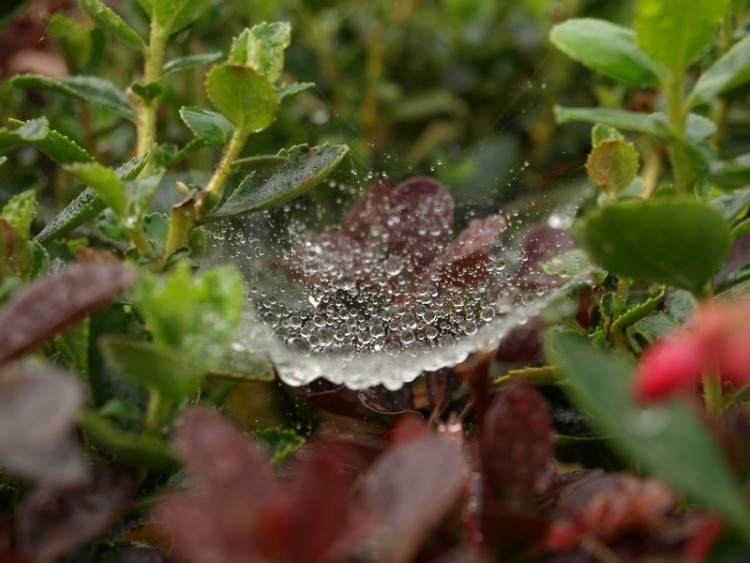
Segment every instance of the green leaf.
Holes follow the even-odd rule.
[[[586,167],[589,180],[596,187],[611,195],[615,195],[631,184],[637,174],[639,166],[639,157],[634,145],[625,141],[616,139],[601,142],[594,147],[587,158]]]
[[[80,427],[84,430],[89,441],[101,449],[109,453],[117,460],[140,469],[144,468],[165,471],[173,470],[177,465],[175,458],[168,445],[150,436],[132,434],[121,429],[105,418],[91,411],[84,411],[79,416],[78,420]]]
[[[7,147],[25,143],[32,143],[41,151],[52,159],[61,164],[70,164],[78,162],[89,162],[94,161],[94,157],[72,140],[58,132],[49,128],[45,118],[39,118],[25,122],[12,119],[8,120],[13,129],[0,129],[0,151]],[[15,137],[15,144],[7,144],[13,142]]]
[[[612,204],[587,214],[574,225],[573,232],[575,239],[603,267],[613,273],[637,280],[644,280],[686,289],[696,294],[703,292],[711,279],[721,267],[729,251],[731,238],[729,226],[719,212],[703,202],[685,198],[674,197]]]
[[[273,84],[282,74],[284,66],[284,51],[291,43],[291,26],[286,22],[280,22],[268,23],[264,22],[244,31],[233,40],[228,62],[249,66],[265,77]]]
[[[634,32],[629,29],[603,20],[584,18],[580,19],[571,19],[554,26],[550,34],[550,41],[563,52],[575,60],[600,73],[633,84],[647,86],[658,86],[660,82],[660,71],[657,65],[637,46]]]
[[[563,253],[553,258],[547,263],[543,265],[543,270],[546,274],[553,275],[558,275],[565,278],[570,278],[578,276],[591,270],[591,265],[585,252],[580,249],[574,249]]]
[[[105,4],[99,0],[79,0],[79,4],[82,9],[93,21],[97,26],[107,33],[112,35],[129,46],[142,50],[146,48],[145,42],[121,17]]]
[[[728,161],[717,161],[711,162],[708,174],[708,179],[719,187],[727,189],[743,188],[750,185],[750,153],[746,153]]]
[[[155,99],[161,95],[163,91],[161,85],[157,82],[150,82],[147,84],[143,84],[139,82],[135,82],[130,87],[133,93],[145,101],[150,101]]]
[[[615,128],[600,123],[596,123],[592,128],[591,133],[591,141],[592,147],[595,147],[601,143],[606,141],[619,140],[624,141],[625,139],[623,135]]]
[[[26,122],[21,126],[14,129],[0,128],[0,151],[4,151],[28,143],[33,143],[43,139],[49,134],[48,121],[44,118],[38,118]]]
[[[275,120],[279,105],[275,88],[270,80],[251,68],[242,65],[224,64],[213,67],[207,76],[206,83],[207,94],[215,107],[239,130],[246,133],[258,132],[266,128]]]
[[[173,34],[188,26],[200,17],[202,14],[211,4],[210,0],[148,0],[141,2],[142,7],[150,14],[153,21],[155,21],[162,33],[169,35]]]
[[[670,483],[688,496],[720,514],[750,540],[750,514],[738,482],[726,462],[724,454],[701,419],[687,403],[675,402],[643,409],[634,403],[630,387],[633,365],[619,356],[597,349],[580,337],[568,334],[559,334],[546,342],[546,357],[561,366],[573,384],[565,387],[577,405],[591,415],[604,432],[611,433],[612,444],[624,455]]]
[[[99,345],[107,361],[120,376],[147,389],[157,389],[165,396],[180,400],[188,397],[200,388],[203,372],[179,352],[149,343],[116,336],[107,336],[99,339]]]
[[[124,183],[116,174],[114,170],[96,162],[90,163],[78,163],[66,166],[65,169],[74,175],[87,185],[99,195],[108,207],[120,218],[125,218],[127,206]]]
[[[571,108],[555,106],[554,110],[556,122],[560,124],[575,121],[579,121],[605,125],[619,129],[642,132],[667,140],[672,137],[668,124],[667,116],[662,112],[648,114],[608,108]],[[686,126],[686,136],[692,140],[700,140],[710,137],[716,130],[716,126],[710,119],[692,113],[688,115]]]
[[[201,66],[207,65],[215,62],[222,58],[223,54],[221,51],[214,51],[216,52],[204,53],[176,58],[165,63],[162,69],[162,77],[167,75],[192,69]]]
[[[269,360],[265,355],[245,350],[246,349],[235,350],[234,346],[229,352],[221,361],[218,366],[209,373],[209,377],[214,378],[238,382],[259,381],[273,381],[275,377],[273,366]]]
[[[243,278],[235,268],[228,266],[215,268],[196,276],[185,262],[180,262],[165,278],[152,274],[143,276],[133,290],[135,301],[145,320],[147,329],[152,333],[155,344],[181,354],[185,361],[192,363],[194,368],[202,373],[216,368],[224,357],[232,341],[240,320],[245,303]]]
[[[612,328],[619,329],[629,326],[639,321],[654,311],[664,300],[666,288],[662,286],[657,294],[649,298],[626,309],[616,317],[612,323]]]
[[[270,458],[271,463],[276,464],[280,463],[295,453],[305,442],[304,438],[290,430],[277,427],[273,427],[255,431],[254,436],[261,444]]]
[[[709,204],[721,212],[725,219],[730,223],[743,217],[746,213],[750,204],[750,188],[746,188],[717,196],[709,201]]]
[[[134,220],[139,221],[149,210],[153,198],[159,186],[166,171],[163,167],[145,177],[130,181],[125,184],[125,188],[128,202],[128,221]]]
[[[277,96],[280,103],[282,103],[292,99],[301,93],[315,87],[315,83],[311,82],[305,82],[301,83],[294,83],[285,85],[277,86]]]
[[[76,76],[56,78],[33,74],[16,75],[9,81],[12,85],[26,88],[39,89],[45,89],[60,92],[100,106],[111,111],[119,116],[134,122],[138,119],[133,109],[130,105],[124,92],[109,81],[93,76]]]
[[[207,221],[215,220],[251,212],[283,204],[301,195],[315,186],[332,172],[348,152],[348,147],[344,145],[326,145],[310,148],[304,145],[301,145],[280,151],[279,156],[286,157],[289,161],[269,171],[256,172],[245,178],[237,189],[217,211],[206,218]]]
[[[634,25],[638,44],[652,58],[666,67],[676,76],[681,75],[685,69],[701,55],[704,48],[713,40],[720,22],[728,7],[728,0],[693,0],[688,4],[683,0],[639,0],[636,4],[635,21]]]
[[[36,192],[33,190],[28,190],[18,194],[14,195],[3,208],[0,215],[7,223],[11,225],[21,239],[27,241],[30,237],[30,231],[32,223],[37,214],[38,208],[36,197]]]
[[[697,105],[708,103],[718,96],[750,81],[750,36],[746,36],[737,43],[702,74],[691,92],[687,102],[689,107],[693,107]]]
[[[183,121],[196,137],[208,144],[221,148],[225,146],[229,141],[234,133],[234,126],[222,115],[214,111],[195,106],[184,106],[179,111],[180,116]]]

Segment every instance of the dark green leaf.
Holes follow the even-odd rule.
[[[147,389],[156,389],[165,396],[180,400],[188,397],[199,389],[203,373],[192,364],[182,355],[172,350],[146,342],[142,342],[121,337],[110,336],[99,338],[99,345],[107,361],[120,376]]]
[[[635,405],[630,387],[633,364],[620,357],[597,349],[577,335],[560,334],[548,341],[545,348],[547,357],[563,368],[573,384],[566,388],[579,407],[592,415],[601,429],[612,435],[612,441],[622,454],[663,478],[690,497],[722,515],[733,526],[750,540],[750,512],[744,500],[737,480],[725,462],[724,454],[701,419],[688,404],[678,402],[642,409]]]
[[[728,0],[692,0],[688,6],[683,0],[640,0],[636,3],[635,26],[638,45],[656,61],[662,64],[676,76],[681,75],[686,68],[700,56],[703,50],[713,39],[717,31],[718,26],[728,7]]]
[[[220,148],[225,146],[231,138],[234,132],[234,126],[222,115],[214,111],[195,106],[185,106],[180,109],[179,113],[183,121],[198,139],[200,139],[206,143]]]
[[[39,243],[45,243],[50,241],[71,231],[91,219],[95,217],[105,209],[106,205],[102,199],[90,188],[87,188],[72,201],[63,211],[53,218],[35,238]]]
[[[36,192],[32,190],[28,190],[18,194],[14,195],[3,208],[0,216],[10,224],[22,240],[28,240],[30,235],[30,230],[33,220],[36,216],[38,208],[36,197]]]
[[[150,155],[147,152],[146,154],[132,158],[124,163],[115,170],[115,173],[121,180],[126,181],[133,180],[138,176],[145,166],[148,161]]]
[[[591,254],[600,265],[609,271],[629,278],[667,284],[697,293],[704,291],[710,280],[720,268],[728,253],[731,242],[729,226],[720,213],[709,205],[686,198],[661,198],[645,201],[637,201],[612,204],[588,214],[576,223],[573,232],[578,243]]]
[[[207,93],[213,104],[234,126],[244,133],[251,133],[260,131],[266,128],[275,120],[279,105],[275,88],[270,80],[251,68],[240,65],[224,64],[213,67],[207,76],[206,83]]]
[[[90,411],[84,411],[79,416],[79,425],[85,432],[89,442],[114,456],[115,460],[140,468],[145,468],[165,471],[174,469],[177,465],[174,457],[168,445],[149,436],[132,434],[121,429],[102,416]]]
[[[40,75],[28,74],[14,76],[10,82],[16,86],[35,89],[45,89],[60,92],[101,106],[128,120],[135,122],[137,117],[124,92],[109,81],[93,76],[76,76],[56,78]]]
[[[276,87],[278,99],[280,103],[287,101],[295,97],[299,94],[307,90],[315,87],[315,83],[309,82],[304,82],[302,83],[295,83],[279,86]]]
[[[49,129],[45,118],[39,118],[25,122],[12,119],[8,120],[13,129],[0,129],[0,150],[26,143],[34,144],[39,150],[60,164],[70,164],[78,162],[91,162],[95,159],[76,143],[67,137],[52,129]]]
[[[737,43],[702,74],[693,89],[688,99],[688,103],[690,107],[711,101],[717,96],[733,89],[750,81],[750,36],[746,36]]]
[[[284,51],[289,46],[291,39],[291,26],[285,22],[278,22],[268,23],[264,22],[244,31],[233,40],[228,62],[249,66],[273,83],[280,77],[284,67]]]
[[[48,123],[45,118],[38,118],[26,122],[20,127],[14,129],[0,128],[0,151],[7,150],[28,143],[32,143],[43,139],[49,134]]]
[[[708,175],[708,179],[715,184],[720,187],[728,189],[735,188],[744,188],[750,185],[750,154],[747,153],[728,161],[715,161],[711,163]]]
[[[289,159],[287,163],[277,167],[265,174],[257,172],[247,177],[217,212],[207,217],[209,221],[251,212],[285,203],[297,197],[322,181],[341,161],[348,152],[346,145],[323,145],[311,148],[301,145],[282,151],[278,154]]]
[[[721,195],[710,200],[709,204],[719,210],[728,222],[732,222],[744,216],[750,204],[750,188],[746,188]]]
[[[124,184],[120,178],[116,175],[115,171],[96,162],[90,163],[78,163],[66,166],[65,169],[69,171],[96,192],[118,217],[125,218],[127,204]]]
[[[552,43],[573,59],[602,74],[637,85],[656,86],[660,85],[660,69],[636,44],[634,32],[627,28],[597,19],[582,18],[568,20],[553,27],[549,37]]]
[[[162,69],[162,76],[166,76],[173,73],[185,71],[201,66],[207,65],[215,62],[222,58],[223,54],[220,50],[215,52],[205,53],[176,58],[165,63]]]
[[[151,16],[163,33],[170,35],[180,30],[194,22],[211,4],[210,0],[147,0],[140,3]]]
[[[270,427],[255,432],[254,436],[262,445],[269,457],[271,462],[275,464],[280,463],[295,453],[305,442],[305,439],[290,430],[276,427]]]
[[[79,4],[84,12],[92,19],[97,26],[107,33],[112,35],[126,44],[137,49],[145,49],[146,45],[142,38],[117,14],[105,4],[99,0],[79,0]]]
[[[653,312],[656,308],[660,306],[664,299],[667,288],[662,287],[657,294],[635,305],[631,306],[626,309],[615,318],[611,326],[615,329],[620,329],[633,324],[637,322]]]
[[[147,84],[143,84],[139,82],[136,82],[131,85],[131,91],[145,101],[150,101],[155,99],[162,94],[162,88],[158,82],[151,82]]]

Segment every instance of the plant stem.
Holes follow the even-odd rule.
[[[713,417],[717,417],[722,413],[723,407],[723,399],[721,378],[717,372],[713,370],[703,375],[703,386],[704,400],[707,412]]]
[[[189,239],[189,233],[195,224],[196,218],[196,203],[193,194],[187,198],[173,206],[170,220],[163,261],[164,264],[175,251],[188,245]]]
[[[246,143],[249,133],[244,131],[239,128],[236,128],[232,137],[215,169],[214,173],[209,182],[204,189],[204,194],[208,194],[217,198],[221,197],[223,188],[232,171],[232,164],[239,156]]]
[[[144,84],[156,82],[160,79],[167,38],[167,34],[162,31],[156,21],[151,20],[149,45],[145,53],[144,75],[143,80]],[[136,150],[136,155],[140,156],[149,151],[156,138],[156,118],[158,106],[158,98],[147,100],[141,100],[138,117],[138,134]]]
[[[665,90],[669,122],[672,138],[669,144],[670,155],[672,164],[675,187],[678,192],[686,194],[690,192],[691,186],[690,158],[684,146],[686,118],[682,80],[678,73],[671,73],[665,85]]]
[[[158,433],[167,405],[160,391],[153,388],[149,390],[149,399],[147,407],[146,417],[144,423],[144,433],[149,434],[153,434]]]

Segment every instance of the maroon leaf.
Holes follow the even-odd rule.
[[[496,358],[504,362],[513,363],[529,362],[537,357],[541,349],[541,332],[545,325],[543,321],[537,318],[530,321],[525,324],[516,327],[503,337],[498,346],[496,353]]]
[[[354,204],[342,222],[342,231],[352,239],[362,243],[373,238],[373,230],[384,232],[387,219],[391,211],[391,196],[392,190],[387,182],[378,182],[369,188]]]
[[[399,389],[395,391],[388,390],[382,385],[370,387],[359,391],[358,396],[360,402],[369,409],[380,414],[392,415],[401,414],[408,412],[415,412],[413,393],[410,385],[406,384]]]
[[[453,220],[454,206],[453,198],[444,186],[429,177],[414,177],[399,184],[391,194],[391,210],[386,222],[389,236],[388,245],[390,249],[400,255],[409,259],[417,266],[424,266],[433,260],[441,248],[449,232]]]
[[[315,407],[331,413],[343,416],[360,418],[367,415],[367,410],[358,398],[357,392],[349,389],[342,385],[333,384],[323,379],[318,379],[305,386],[299,388],[301,393],[306,397],[307,401]]]
[[[518,285],[528,290],[539,287],[546,287],[558,285],[561,281],[560,277],[546,274],[543,270],[543,266],[553,258],[558,255],[574,248],[574,243],[570,235],[567,231],[551,227],[545,224],[541,224],[534,227],[527,232],[523,239],[522,248],[524,256],[517,274]]]
[[[84,395],[81,385],[66,374],[54,368],[11,366],[0,373],[0,463],[19,476],[47,482],[71,484],[85,477],[86,469],[82,459],[80,450],[73,434],[76,414],[83,405]]]
[[[468,470],[462,452],[456,443],[440,435],[430,435],[393,448],[377,461],[362,483],[361,493],[364,504],[380,517],[380,528],[375,535],[376,540],[370,545],[376,560],[392,563],[404,563],[412,560],[430,533],[452,508],[456,506],[467,485]]]
[[[537,496],[545,493],[552,486],[555,470],[553,459],[552,424],[545,402],[534,388],[522,380],[515,380],[510,383],[494,398],[487,412],[481,435],[481,461],[483,481],[482,529],[485,539],[498,555],[508,555],[536,548],[546,528],[546,518],[535,510],[534,504]]]
[[[455,392],[460,388],[462,381],[460,377],[450,368],[443,368],[439,370],[427,373],[427,390],[430,407],[433,409],[437,408],[444,409],[450,402]]]
[[[82,318],[89,312],[103,304],[136,280],[137,273],[119,265],[103,263],[73,264],[64,271],[38,280],[29,285],[0,311],[0,363],[16,358],[29,351]]]
[[[18,518],[21,543],[24,551],[32,555],[36,563],[52,562],[62,555],[103,533],[128,506],[135,493],[136,482],[132,472],[118,466],[110,465],[93,466],[89,480],[74,486],[50,486],[39,488],[30,495],[22,507]]]

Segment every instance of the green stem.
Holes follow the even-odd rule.
[[[147,407],[146,417],[144,423],[144,433],[149,434],[157,434],[163,422],[164,415],[167,410],[168,404],[159,390],[153,388],[149,390],[149,399]]]
[[[667,104],[668,116],[672,139],[669,144],[670,155],[672,164],[675,187],[679,193],[689,193],[691,188],[691,168],[689,156],[684,146],[686,119],[686,112],[684,100],[683,86],[681,76],[677,73],[671,73],[665,85],[665,92]]]
[[[143,82],[147,84],[157,82],[160,78],[168,35],[162,31],[156,21],[151,21],[149,45],[145,53],[145,58]],[[158,107],[158,98],[149,100],[141,100],[138,117],[138,134],[136,152],[137,156],[141,156],[150,150],[156,138],[156,118]]]
[[[163,260],[163,264],[179,249],[187,246],[189,242],[189,234],[191,229],[195,226],[196,218],[196,203],[192,195],[181,202],[173,206],[171,215]]]
[[[215,169],[214,173],[204,190],[204,196],[209,195],[215,200],[221,198],[224,185],[229,178],[232,172],[232,165],[239,156],[250,134],[238,128],[236,128],[232,137]]]
[[[703,375],[703,385],[704,399],[707,412],[715,418],[722,414],[723,406],[722,381],[717,371],[711,371]]]

